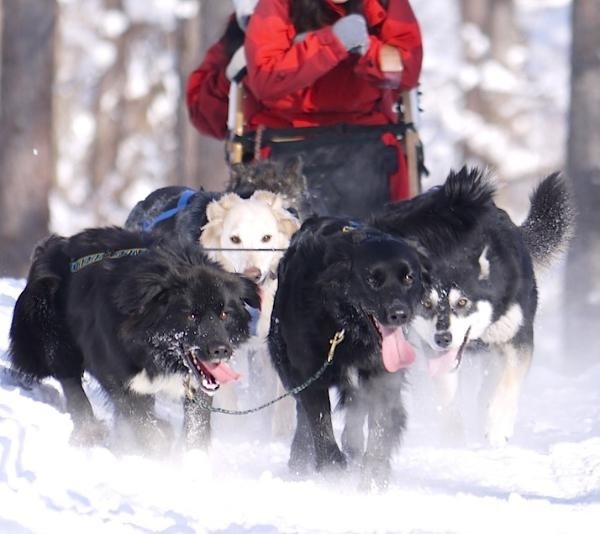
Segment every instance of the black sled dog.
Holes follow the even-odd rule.
[[[362,485],[386,485],[389,473],[391,455],[405,425],[405,414],[401,397],[403,369],[413,362],[415,355],[403,332],[423,294],[426,272],[419,252],[403,240],[347,219],[328,217],[316,217],[306,221],[294,237],[279,266],[279,284],[274,303],[269,338],[269,346],[273,363],[287,390],[308,382],[326,361],[332,338],[339,332],[344,332],[344,339],[336,348],[330,365],[320,377],[295,395],[297,423],[288,465],[294,472],[303,472],[314,466],[317,470],[346,467],[346,457],[337,444],[332,427],[329,387],[338,388],[341,405],[350,408],[342,441],[346,453],[354,460],[363,464]],[[363,456],[362,419],[358,429],[353,423],[358,417],[354,414],[368,415],[368,444]]]
[[[225,271],[207,258],[197,246],[184,248],[177,244],[155,243],[150,237],[116,228],[88,229],[69,238],[53,235],[37,246],[25,288],[16,302],[10,332],[10,359],[16,369],[36,379],[53,377],[60,381],[74,425],[73,442],[85,444],[97,443],[105,438],[105,428],[94,416],[91,404],[82,387],[82,376],[85,370],[96,378],[113,403],[117,422],[125,421],[133,433],[134,445],[160,451],[169,444],[170,430],[154,416],[154,395],[161,390],[179,397],[194,391],[208,403],[220,384],[236,379],[238,375],[226,364],[234,347],[248,338],[249,315],[243,304],[259,307],[257,288],[253,282]],[[186,396],[184,414],[185,435],[190,446],[204,446],[209,438],[209,412]]]
[[[564,249],[573,230],[574,213],[567,188],[557,173],[545,178],[531,194],[528,218],[519,226],[515,225],[506,212],[494,204],[495,187],[481,170],[463,168],[457,173],[451,172],[444,184],[407,201],[389,206],[371,221],[374,226],[398,236],[417,239],[428,252],[432,267],[432,284],[416,313],[412,326],[423,339],[429,366],[444,413],[447,437],[454,441],[463,439],[462,423],[455,401],[458,384],[458,367],[464,350],[490,353],[488,378],[483,383],[482,399],[486,399],[485,432],[489,443],[494,446],[504,445],[513,434],[522,383],[531,364],[534,348],[534,322],[538,300],[535,270],[548,264],[555,255]]]

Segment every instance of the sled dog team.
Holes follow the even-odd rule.
[[[336,216],[312,216],[300,161],[287,164],[264,162],[235,166],[227,193],[215,193],[170,186],[154,192],[134,207],[123,227],[87,229],[71,237],[52,235],[35,247],[26,285],[15,305],[10,332],[10,358],[15,370],[38,380],[53,376],[61,385],[74,426],[72,441],[81,444],[102,444],[112,430],[96,417],[81,381],[85,372],[94,377],[110,399],[123,443],[163,452],[174,440],[174,430],[154,414],[155,395],[160,391],[183,401],[183,437],[188,446],[206,446],[210,440],[211,410],[228,404],[244,410],[227,385],[241,379],[268,400],[290,391],[294,394],[275,406],[274,424],[294,429],[288,466],[295,472],[336,471],[350,465],[360,469],[362,487],[386,487],[393,450],[399,445],[407,416],[402,400],[406,371],[416,358],[425,358],[449,438],[459,439],[463,431],[457,400],[461,362],[467,352],[488,363],[492,371],[484,382],[485,435],[492,446],[504,445],[513,433],[522,385],[532,360],[537,299],[536,273],[565,248],[572,231],[574,214],[566,185],[556,173],[542,180],[530,196],[529,214],[519,226],[494,203],[495,188],[490,177],[474,167],[450,173],[444,184],[405,201],[389,204],[365,220]],[[346,418],[341,436],[334,435],[330,392],[335,390]],[[242,361],[249,368],[243,378],[235,368]]]

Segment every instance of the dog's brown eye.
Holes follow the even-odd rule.
[[[412,274],[409,273],[404,276],[403,283],[406,285],[412,285],[413,281],[414,283],[414,278]]]
[[[220,314],[219,318],[223,321],[227,319],[228,317],[228,311],[227,313],[224,309]]]
[[[423,306],[427,309],[431,309],[433,305],[433,303],[431,299],[427,299],[422,302]]]
[[[196,315],[195,313],[189,313],[188,315],[188,319],[192,321],[195,321],[197,316]]]
[[[234,235],[230,237],[230,241],[234,244],[240,244],[241,242],[240,236]]]
[[[468,300],[465,298],[463,297],[459,299],[456,304],[458,308],[463,308],[468,305]]]
[[[271,240],[272,236],[270,235],[264,235],[262,238],[262,242],[265,243],[269,242]]]

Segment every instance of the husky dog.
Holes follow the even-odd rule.
[[[440,397],[440,402],[454,434],[460,436],[462,429],[455,401],[458,382],[457,370],[464,350],[488,351],[498,356],[495,362],[498,369],[490,387],[485,427],[488,440],[493,446],[504,445],[513,434],[521,387],[532,360],[534,344],[534,321],[538,299],[534,269],[548,264],[556,254],[564,249],[573,230],[574,213],[567,188],[557,173],[550,175],[541,182],[531,196],[528,216],[522,226],[515,225],[506,212],[493,204],[495,189],[489,178],[480,170],[463,168],[457,173],[451,172],[444,184],[410,200],[389,206],[372,221],[374,226],[403,237],[416,238],[428,252],[432,267],[432,284],[415,315],[412,326],[424,341],[430,371]]]

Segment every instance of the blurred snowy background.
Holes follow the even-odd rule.
[[[57,63],[55,86],[57,160],[56,182],[51,195],[51,229],[68,234],[91,223],[121,223],[134,203],[155,188],[168,183],[202,184],[218,190],[226,175],[222,143],[202,137],[188,126],[182,96],[183,77],[201,60],[203,50],[219,36],[230,8],[225,0],[160,0],[116,2],[61,0],[57,34]],[[411,2],[423,29],[425,57],[422,79],[422,132],[431,179],[424,186],[441,181],[451,166],[461,165],[467,159],[492,167],[505,184],[541,177],[546,172],[564,168],[570,39],[569,2],[553,0],[521,0],[513,2],[472,2],[503,13],[488,12],[480,25],[464,2],[435,2],[418,0]],[[486,31],[495,26],[486,19],[501,17],[502,28],[486,35]]]

